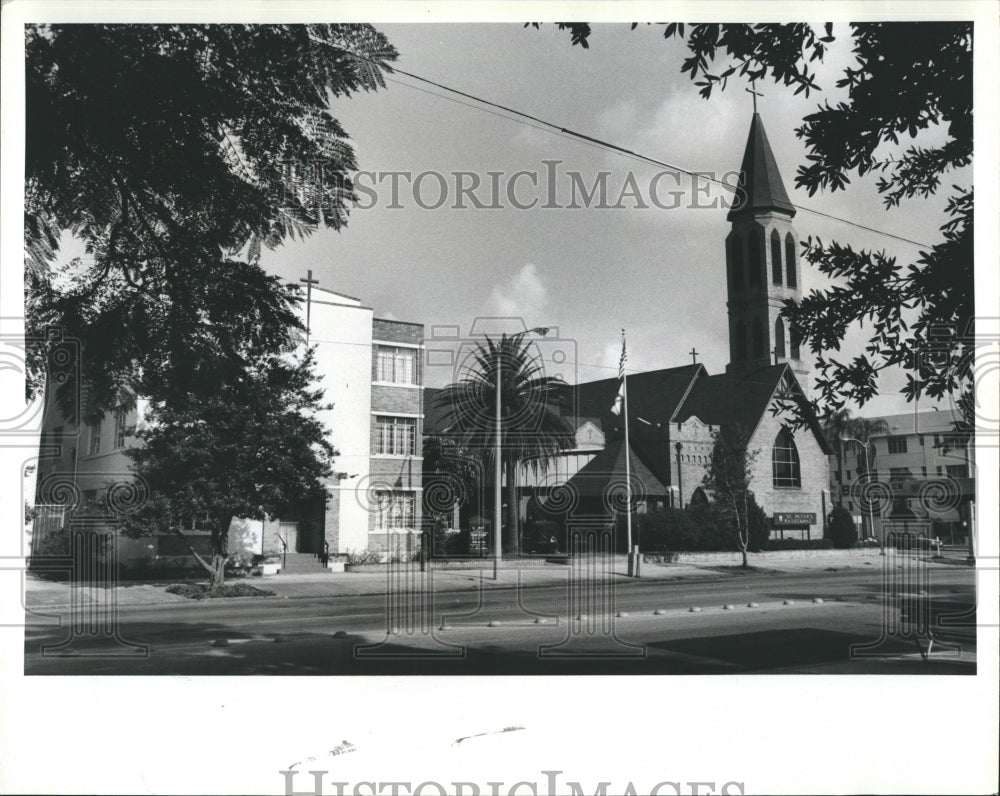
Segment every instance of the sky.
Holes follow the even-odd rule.
[[[331,110],[352,138],[365,191],[342,232],[323,231],[263,255],[264,267],[294,281],[311,268],[323,287],[360,297],[378,316],[425,323],[428,349],[453,345],[438,338],[489,329],[553,328],[540,346],[548,372],[575,383],[616,375],[623,327],[627,330],[630,372],[688,364],[693,346],[710,372],[720,372],[728,361],[724,242],[728,229],[724,190],[684,177],[664,176],[651,187],[652,178],[664,169],[555,132],[396,74],[382,91],[333,100]],[[739,169],[754,106],[745,81],[736,79],[707,101],[680,67],[687,50],[656,27],[595,24],[588,49],[571,46],[568,34],[547,23],[537,30],[517,24],[378,24],[400,53],[397,68],[690,171],[725,175]],[[847,191],[809,195],[794,187],[794,174],[807,155],[794,130],[819,103],[846,97],[834,84],[845,65],[853,64],[846,24],[834,27],[837,40],[817,70],[821,93],[793,96],[793,89],[771,83],[758,85],[758,108],[792,203],[927,244],[936,242],[948,191],[886,212],[870,178],[853,179]],[[800,210],[794,221],[801,240],[812,235],[915,259],[918,247]],[[607,171],[608,203],[614,206],[622,189],[633,183],[647,207],[627,196],[619,208],[571,207],[573,171],[588,191],[601,171]],[[864,407],[866,415],[912,410],[898,394],[904,377],[897,372],[882,380],[882,395]],[[468,198],[459,209],[456,171],[478,175],[480,209]],[[454,379],[453,368],[429,362],[427,384],[438,387]],[[805,293],[829,283],[803,263],[801,281]],[[505,193],[519,170],[539,175],[536,189],[525,175],[514,180],[514,200],[533,209],[516,208]],[[862,350],[860,332],[845,340],[845,360]],[[388,171],[410,172],[413,182],[401,177],[395,203]],[[941,142],[941,130],[928,130],[916,143]],[[943,183],[972,184],[971,168]],[[558,208],[542,208],[554,183]],[[491,200],[491,178],[498,184],[500,201]],[[652,206],[651,190],[667,209]],[[446,201],[438,208],[442,182]]]

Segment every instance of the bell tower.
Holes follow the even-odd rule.
[[[727,219],[732,225],[726,240],[726,250],[730,361],[726,368],[726,373],[742,373],[771,364],[787,362],[796,374],[803,389],[807,389],[807,369],[802,362],[798,341],[792,339],[787,323],[780,315],[785,299],[801,300],[801,277],[798,259],[798,238],[792,222],[796,212],[788,197],[766,135],[760,115],[754,111],[741,166],[740,184]]]

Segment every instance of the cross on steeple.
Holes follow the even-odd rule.
[[[697,357],[699,352],[696,351],[694,347],[692,347],[691,351],[688,353],[690,353],[692,357],[692,361],[695,365],[697,362],[696,356]]]
[[[314,279],[312,270],[307,270],[307,277],[303,279],[299,279],[300,282],[305,283],[307,287],[306,326],[306,344],[308,347],[309,341],[311,313],[311,291],[314,284],[318,285],[318,280]]]
[[[756,81],[751,79],[751,87],[744,90],[752,94],[753,98],[753,106],[754,114],[758,113],[757,112],[757,97],[759,96],[763,97],[763,93],[756,91],[755,86]]]

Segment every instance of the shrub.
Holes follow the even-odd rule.
[[[786,538],[784,539],[770,539],[768,543],[768,549],[772,551],[787,550],[807,550],[830,549],[834,546],[832,542],[829,538],[813,539],[806,539]]]
[[[562,523],[546,518],[529,519],[524,523],[522,535],[522,550],[526,553],[536,553],[540,554],[553,553],[561,549],[565,549],[564,536],[564,527]]]
[[[761,506],[751,496],[748,507],[748,516],[749,538],[748,550],[752,552],[760,552],[768,549],[770,531],[766,514]]]
[[[172,584],[166,588],[167,593],[176,594],[191,599],[201,600],[208,598],[235,597],[263,597],[274,596],[274,592],[266,589],[262,589],[243,583],[220,586],[212,592],[206,584],[197,584],[180,583]]]
[[[850,512],[846,509],[838,506],[831,513],[829,522],[830,530],[830,538],[834,547],[840,549],[847,549],[853,546],[857,540],[857,530]]]

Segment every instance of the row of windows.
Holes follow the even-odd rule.
[[[749,357],[755,359],[768,357],[772,354],[782,358],[786,357],[786,333],[783,321],[780,317],[775,320],[774,337],[774,346],[771,352],[765,351],[765,344],[764,325],[758,317],[751,322],[749,338],[746,322],[739,320],[734,329],[734,361],[740,361],[745,360]],[[790,348],[790,356],[794,359],[800,359],[800,347],[798,341],[792,338]]]
[[[378,346],[376,354],[376,382],[410,385],[420,384],[418,369],[419,360],[417,349],[383,346]]]
[[[964,464],[936,466],[936,476],[946,475],[953,478],[963,478],[968,476],[968,467]],[[889,480],[907,480],[913,478],[910,468],[889,468]],[[844,471],[843,476],[839,471],[834,474],[837,482],[850,483],[853,472],[849,469]],[[921,477],[928,477],[928,466],[921,466]],[[875,471],[875,475],[877,478],[879,472]]]
[[[770,237],[771,265],[771,277],[772,283],[779,286],[784,284],[792,288],[797,288],[797,279],[795,253],[795,242],[791,233],[786,233],[784,240],[784,269],[782,261],[782,240],[777,230],[772,230]],[[747,242],[747,249],[749,265],[747,280],[750,289],[761,288],[765,279],[763,263],[763,245],[760,231],[752,231]],[[729,285],[734,292],[742,292],[744,288],[744,265],[742,240],[737,234],[729,238],[728,251]]]
[[[113,449],[122,449],[125,445],[127,413],[121,408],[114,412],[114,426]],[[88,454],[92,456],[100,454],[102,450],[102,442],[101,438],[103,425],[103,418],[88,424],[89,435]]]
[[[414,493],[397,491],[377,490],[375,494],[375,504],[373,508],[374,526],[376,530],[411,529],[415,526],[416,497]]]
[[[411,456],[415,455],[416,427],[416,418],[385,416],[376,416],[375,426],[376,430],[375,455],[396,455]]]

